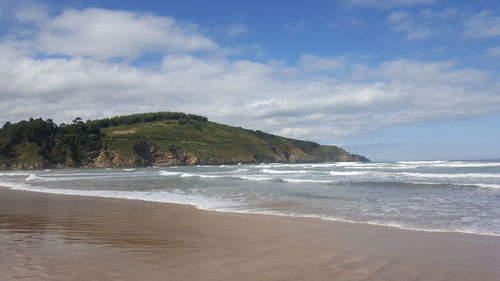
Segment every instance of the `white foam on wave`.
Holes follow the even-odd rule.
[[[128,168],[124,169],[121,170],[125,171],[133,171],[137,169],[134,168]]]
[[[277,170],[267,169],[263,169],[259,172],[266,174],[300,174],[313,173],[316,171],[300,170]]]
[[[500,184],[492,184],[478,183],[475,183],[471,184],[457,184],[455,185],[470,186],[474,186],[482,188],[483,188],[500,189]]]
[[[500,178],[500,174],[488,173],[459,173],[455,174],[447,173],[428,173],[406,172],[399,172],[365,171],[332,171],[328,173],[332,176],[370,176],[375,180],[383,178],[433,178],[440,179],[438,178],[446,179],[470,179],[474,178],[487,179],[496,179]]]
[[[73,174],[47,174],[41,175],[32,173],[24,180],[29,181],[47,182],[70,181],[74,181],[104,179],[110,179],[123,178],[134,177],[137,175],[130,175],[127,173],[91,173],[85,174],[87,173]]]
[[[260,168],[258,169],[265,168],[315,168],[325,168],[339,166],[339,164],[343,163],[345,162],[336,162],[334,163],[270,163],[268,164],[262,163],[258,165],[249,165],[246,167],[253,168]],[[352,163],[357,163],[355,162],[349,162]]]
[[[413,173],[405,172],[403,173],[396,173],[396,175],[408,176],[410,177],[431,178],[500,178],[500,174],[486,173],[472,173],[454,174],[432,173]]]
[[[224,208],[219,211],[227,212],[251,214],[261,214],[266,215],[287,217],[308,218],[347,223],[358,224],[364,224],[385,227],[391,227],[405,230],[425,232],[442,233],[459,233],[480,235],[493,236],[500,236],[500,233],[486,232],[480,230],[472,229],[448,228],[430,228],[411,226],[402,223],[390,222],[383,222],[375,220],[360,221],[322,214],[302,214],[291,212],[285,212],[270,210],[242,209],[237,210],[231,209],[224,209]]]
[[[416,165],[423,164],[438,164],[447,163],[450,161],[442,160],[438,160],[434,161],[399,161],[395,163],[404,164]]]
[[[28,184],[21,182],[20,182],[1,181],[0,182],[0,186],[10,188],[8,189],[16,190],[20,190],[31,191],[31,189],[32,187]]]
[[[29,174],[29,176],[24,180],[29,181],[51,181],[51,179],[38,176],[35,174]]]
[[[334,181],[326,180],[321,180],[309,179],[305,179],[287,178],[281,178],[282,181],[292,183],[334,183]]]
[[[380,174],[378,175],[387,174],[385,173],[378,173],[363,171],[332,171],[328,173],[332,176],[349,176],[368,175],[373,175]]]
[[[443,233],[455,233],[474,234],[479,235],[496,236],[500,236],[500,233],[485,232],[471,228],[467,229],[463,229],[455,227],[441,228],[430,228],[411,226],[403,224],[405,223],[385,222],[375,220],[373,221],[359,222],[353,221],[353,223],[362,223],[370,225],[382,226],[387,227],[392,227],[407,230],[424,232]]]
[[[100,177],[111,177],[111,176],[115,177],[117,176],[128,177],[131,175],[136,175],[145,174],[148,172],[139,172],[139,171],[132,173],[127,172],[123,172],[120,170],[116,170],[116,172],[91,172],[85,171],[77,172],[55,173],[57,172],[47,173],[40,173],[44,176],[57,177],[67,177],[84,178],[89,177],[93,178]]]
[[[460,168],[469,168],[467,167],[473,168],[478,167],[476,168],[485,167],[500,167],[500,163],[476,163],[458,162],[452,162],[444,164],[437,166],[438,165],[434,165],[437,167],[441,167]]]
[[[401,165],[366,165],[364,166],[350,166],[349,169],[362,170],[400,170],[415,169],[419,168],[419,166]]]
[[[415,162],[403,161],[405,162],[387,163],[365,163],[361,165],[343,165],[347,168],[351,169],[372,170],[382,169],[393,170],[398,170],[413,169],[433,167],[434,168],[473,168],[500,167],[500,163],[496,162],[491,163],[471,162],[457,162],[437,161],[433,162],[429,161],[423,162]]]
[[[267,177],[249,176],[239,176],[235,178],[237,178],[245,180],[254,181],[268,181],[279,180],[279,179]]]
[[[441,160],[439,161],[410,161],[388,162],[373,163],[357,162],[342,162],[328,163],[306,164],[272,164],[262,165],[258,168],[278,168],[283,167],[306,168],[319,168],[340,167],[344,167],[350,169],[368,169],[366,170],[385,169],[393,170],[402,169],[414,169],[424,167],[439,167],[448,168],[487,167],[500,167],[500,162],[475,162],[453,161],[445,161]]]
[[[420,167],[427,167],[458,168],[471,168],[478,167],[476,168],[485,167],[500,167],[500,162],[476,162],[456,161],[401,161],[395,163],[409,166]]]
[[[34,174],[29,174],[29,175],[25,180],[25,181],[40,182],[52,182],[65,181],[78,180],[82,180],[86,178],[89,179],[91,178],[87,177],[51,177],[41,176]]]
[[[231,201],[226,199],[222,199],[195,194],[187,194],[175,193],[164,191],[155,190],[151,191],[124,191],[102,190],[83,190],[67,189],[43,187],[39,186],[35,187],[28,184],[22,183],[6,182],[0,181],[0,186],[8,187],[9,189],[45,193],[67,195],[85,196],[111,198],[157,202],[190,205],[201,209],[218,211],[223,208],[236,207],[240,203]]]
[[[337,162],[333,163],[334,165],[335,166],[343,166],[341,167],[350,166],[357,166],[370,165],[374,163],[357,162]]]
[[[264,177],[248,175],[249,176],[237,175],[239,176],[228,174],[230,175],[218,175],[202,174],[188,173],[176,172],[160,171],[160,175],[167,176],[179,176],[182,178],[188,178],[195,177],[207,179],[227,178],[230,179],[238,179],[252,181],[263,181],[276,180],[278,179],[268,177]]]
[[[159,175],[164,176],[178,176],[182,174],[182,172],[173,172],[167,171],[161,170],[163,171],[159,171]]]
[[[227,177],[229,176],[219,175],[211,175],[201,174],[197,174],[199,175],[194,175],[201,178],[206,178],[210,179],[221,178]]]

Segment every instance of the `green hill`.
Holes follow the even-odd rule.
[[[325,146],[312,142],[286,138],[258,131],[247,130],[242,128],[229,126],[208,121],[206,117],[189,114],[170,112],[158,112],[120,116],[97,120],[89,120],[85,122],[78,118],[70,124],[55,125],[51,120],[33,119],[12,124],[7,122],[0,131],[0,167],[24,169],[54,167],[119,167],[230,164],[243,163],[279,162],[370,161],[364,157],[348,153],[340,148],[333,146]]]

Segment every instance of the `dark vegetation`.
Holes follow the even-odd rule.
[[[158,112],[154,113],[145,113],[122,116],[118,116],[110,118],[101,119],[90,121],[92,120],[88,120],[84,125],[90,126],[94,126],[99,129],[123,125],[130,125],[139,123],[156,121],[167,120],[178,120],[184,124],[193,123],[198,123],[207,122],[208,120],[206,117],[198,115],[181,113],[182,112]]]
[[[197,115],[174,112],[158,112],[137,114],[94,120],[88,120],[84,122],[78,117],[73,120],[71,124],[62,123],[58,126],[51,119],[43,120],[42,118],[25,120],[15,123],[6,122],[0,130],[0,165],[29,163],[40,160],[40,164],[55,164],[66,163],[77,166],[90,153],[105,148],[101,138],[101,129],[110,127],[164,120],[177,120],[183,124],[192,124],[200,129],[201,123],[209,121],[206,117]]]

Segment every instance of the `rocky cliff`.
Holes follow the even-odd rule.
[[[110,150],[106,150],[100,151],[97,157],[90,159],[86,165],[88,167],[97,168],[120,167],[130,167],[153,166],[174,166],[195,165],[199,164],[198,158],[190,152],[180,151],[176,154],[166,151],[161,151],[153,146],[145,153],[140,155],[131,156],[118,152]]]
[[[132,156],[111,150],[101,150],[95,158],[89,158],[87,162],[82,165],[91,168],[139,167],[150,166],[184,166],[201,165],[210,165],[233,164],[241,163],[246,164],[263,162],[257,157],[249,160],[248,158],[235,158],[229,161],[224,161],[223,159],[211,158],[210,159],[198,158],[194,153],[187,151],[178,151],[175,153],[168,151],[162,151],[152,145],[149,150],[145,153]],[[306,157],[302,157],[295,155],[291,155],[287,153],[277,154],[275,158],[267,158],[265,162],[281,163],[328,162],[369,162],[370,160],[362,156],[345,152],[336,152],[334,157],[330,157],[326,155],[316,158]],[[13,168],[28,169],[44,168],[51,165],[43,165],[39,164],[26,167],[15,167]]]

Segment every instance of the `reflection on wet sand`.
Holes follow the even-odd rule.
[[[166,239],[161,239],[154,237],[142,237],[138,232],[128,231],[112,231],[107,226],[110,224],[102,223],[78,223],[74,221],[69,221],[45,220],[41,217],[25,216],[12,216],[0,215],[0,226],[5,232],[10,233],[24,234],[25,237],[23,242],[28,243],[33,243],[44,240],[62,240],[66,243],[83,243],[105,245],[128,248],[132,248],[137,247],[139,249],[146,247],[157,247],[159,246],[166,247],[177,242]]]

